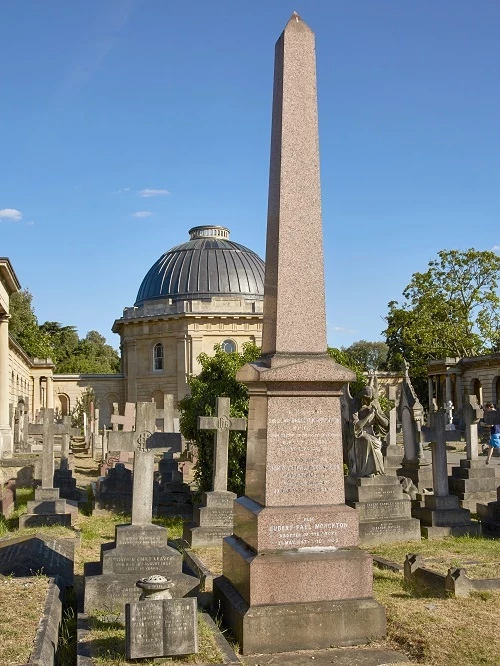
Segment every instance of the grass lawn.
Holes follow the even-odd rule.
[[[471,578],[500,578],[500,547],[497,540],[466,536],[460,537],[450,537],[440,540],[424,540],[417,542],[398,543],[367,547],[364,549],[374,554],[403,565],[407,553],[422,554],[429,568],[445,575],[450,567],[464,567]]]

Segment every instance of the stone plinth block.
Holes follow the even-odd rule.
[[[208,546],[219,546],[223,538],[233,533],[233,505],[236,495],[228,491],[212,491],[203,493],[202,498],[203,506],[198,505],[193,508],[193,522],[184,525],[183,532],[183,539],[188,542],[191,547]]]
[[[372,557],[362,550],[350,549],[299,550],[257,554],[240,540],[232,536],[225,539],[223,545],[223,567],[224,575],[248,604],[257,605],[274,603],[279,599],[280,603],[293,603],[364,597],[372,597]]]
[[[432,489],[434,484],[432,470],[432,466],[428,464],[422,465],[415,463],[413,464],[408,462],[403,464],[401,468],[397,470],[397,476],[404,476],[408,478],[413,482],[421,493],[425,489]]]
[[[386,631],[385,608],[372,598],[347,599],[296,603],[267,604],[251,607],[231,585],[224,576],[214,579],[214,602],[217,612],[221,612],[227,625],[239,644],[243,654],[282,652],[298,650],[321,649],[335,646],[346,646],[366,643],[383,638]]]
[[[234,534],[258,552],[279,550],[287,548],[316,547],[349,547],[358,545],[358,518],[355,511],[344,504],[312,507],[305,506],[295,507],[264,507],[245,496],[237,499],[234,505]]]
[[[420,521],[412,517],[387,520],[374,520],[360,521],[359,529],[360,533],[360,544],[364,546],[397,542],[420,541],[421,537]]]
[[[70,528],[72,523],[72,517],[71,513],[62,513],[58,514],[24,514],[19,517],[19,528],[50,526],[58,525]]]
[[[421,532],[423,537],[430,540],[437,539],[442,539],[451,536],[462,536],[466,535],[473,536],[479,536],[481,533],[481,526],[477,523],[471,523],[468,525],[440,526],[421,526]]]
[[[349,476],[344,478],[346,502],[366,502],[388,500],[398,500],[403,499],[403,491],[397,477],[386,475],[379,475],[372,477],[364,477],[360,478]]]

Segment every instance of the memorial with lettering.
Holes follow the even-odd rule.
[[[21,536],[0,540],[0,574],[4,576],[28,577],[40,574],[52,577],[57,577],[64,587],[73,585],[74,560],[74,553],[75,541],[70,539],[54,539],[47,535],[37,534],[35,535]]]
[[[198,416],[198,429],[216,430],[213,463],[213,491],[203,493],[201,505],[194,506],[193,517],[193,523],[184,524],[183,537],[191,547],[220,545],[223,538],[233,533],[233,503],[236,498],[235,494],[227,490],[229,431],[234,430],[246,430],[246,418],[230,418],[230,399],[226,397],[217,397],[216,417]]]
[[[354,373],[334,362],[327,352],[316,89],[315,40],[311,30],[295,12],[276,43],[264,300],[262,357],[238,370],[237,379],[248,386],[249,404],[245,495],[234,502],[234,533],[223,541],[223,575],[214,580],[214,602],[245,654],[293,651],[365,643],[385,635],[385,610],[373,597],[372,557],[358,548],[359,524],[356,510],[345,504],[340,399],[345,382],[354,381]]]
[[[124,612],[124,604],[138,600],[140,594],[135,582],[141,577],[148,574],[159,574],[172,579],[175,584],[175,594],[180,597],[195,593],[199,582],[194,576],[182,572],[182,554],[167,544],[168,533],[166,528],[152,524],[154,456],[155,451],[163,451],[176,446],[179,436],[172,433],[155,433],[156,408],[153,402],[136,404],[136,430],[128,432],[111,432],[109,436],[114,436],[118,449],[134,450],[133,494],[132,499],[132,523],[115,527],[115,539],[114,543],[102,544],[100,563],[86,563],[84,600],[85,612],[96,609],[115,609]]]

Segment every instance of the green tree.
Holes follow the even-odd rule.
[[[50,336],[51,343],[54,350],[53,359],[56,365],[56,372],[61,372],[62,365],[70,360],[79,343],[79,337],[75,326],[64,326],[57,322],[50,322],[48,321],[40,326],[40,330]]]
[[[87,333],[86,337],[78,342],[69,355],[57,365],[57,372],[66,373],[99,373],[106,374],[115,373],[120,371],[120,359],[117,351],[107,344],[105,338],[95,330]]]
[[[387,326],[384,332],[389,349],[388,362],[391,367],[405,359],[410,363],[410,373],[419,396],[425,399],[428,360],[452,356],[472,356],[498,349],[500,341],[500,300],[497,293],[500,270],[500,257],[493,252],[470,249],[465,251],[453,250],[439,251],[437,259],[430,261],[426,272],[413,274],[411,281],[403,292],[404,302],[391,301],[388,306]]]
[[[50,335],[39,327],[32,303],[32,295],[27,288],[11,295],[9,308],[11,317],[9,323],[9,332],[21,346],[28,355],[32,357],[45,358],[53,358],[54,354],[54,350]]]
[[[179,402],[181,432],[185,438],[195,443],[198,451],[198,458],[194,471],[194,476],[200,491],[209,491],[212,486],[214,432],[198,430],[198,416],[211,416],[215,415],[217,397],[229,397],[231,401],[230,414],[234,417],[248,417],[248,392],[246,386],[236,380],[236,373],[242,366],[259,358],[261,349],[250,343],[243,346],[243,353],[234,352],[230,353],[224,352],[219,345],[214,346],[215,354],[212,358],[203,352],[197,359],[202,368],[199,375],[188,379],[190,394]],[[231,431],[229,439],[228,489],[240,496],[244,493],[246,442],[246,433]]]
[[[368,380],[364,374],[364,367],[353,357],[345,349],[341,349],[328,347],[328,354],[338,363],[343,366],[352,370],[356,373],[356,380],[350,383],[350,392],[352,396],[355,396],[362,388],[368,384]]]
[[[71,413],[72,425],[74,427],[79,427],[83,429],[84,421],[84,414],[87,414],[87,422],[89,422],[91,414],[91,403],[94,403],[94,408],[98,407],[98,401],[92,387],[87,387],[81,394],[77,400],[74,408]]]
[[[346,352],[350,357],[366,371],[375,370],[385,370],[387,367],[387,357],[389,348],[386,343],[381,341],[373,342],[364,340],[360,340],[353,343],[347,348],[342,347],[342,351]]]

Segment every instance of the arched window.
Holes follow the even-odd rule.
[[[153,368],[155,371],[159,371],[163,370],[163,346],[161,343],[157,343],[154,347],[154,361]]]
[[[225,339],[221,344],[221,347],[224,352],[229,353],[235,352],[237,348],[236,344],[233,340],[229,339]]]

